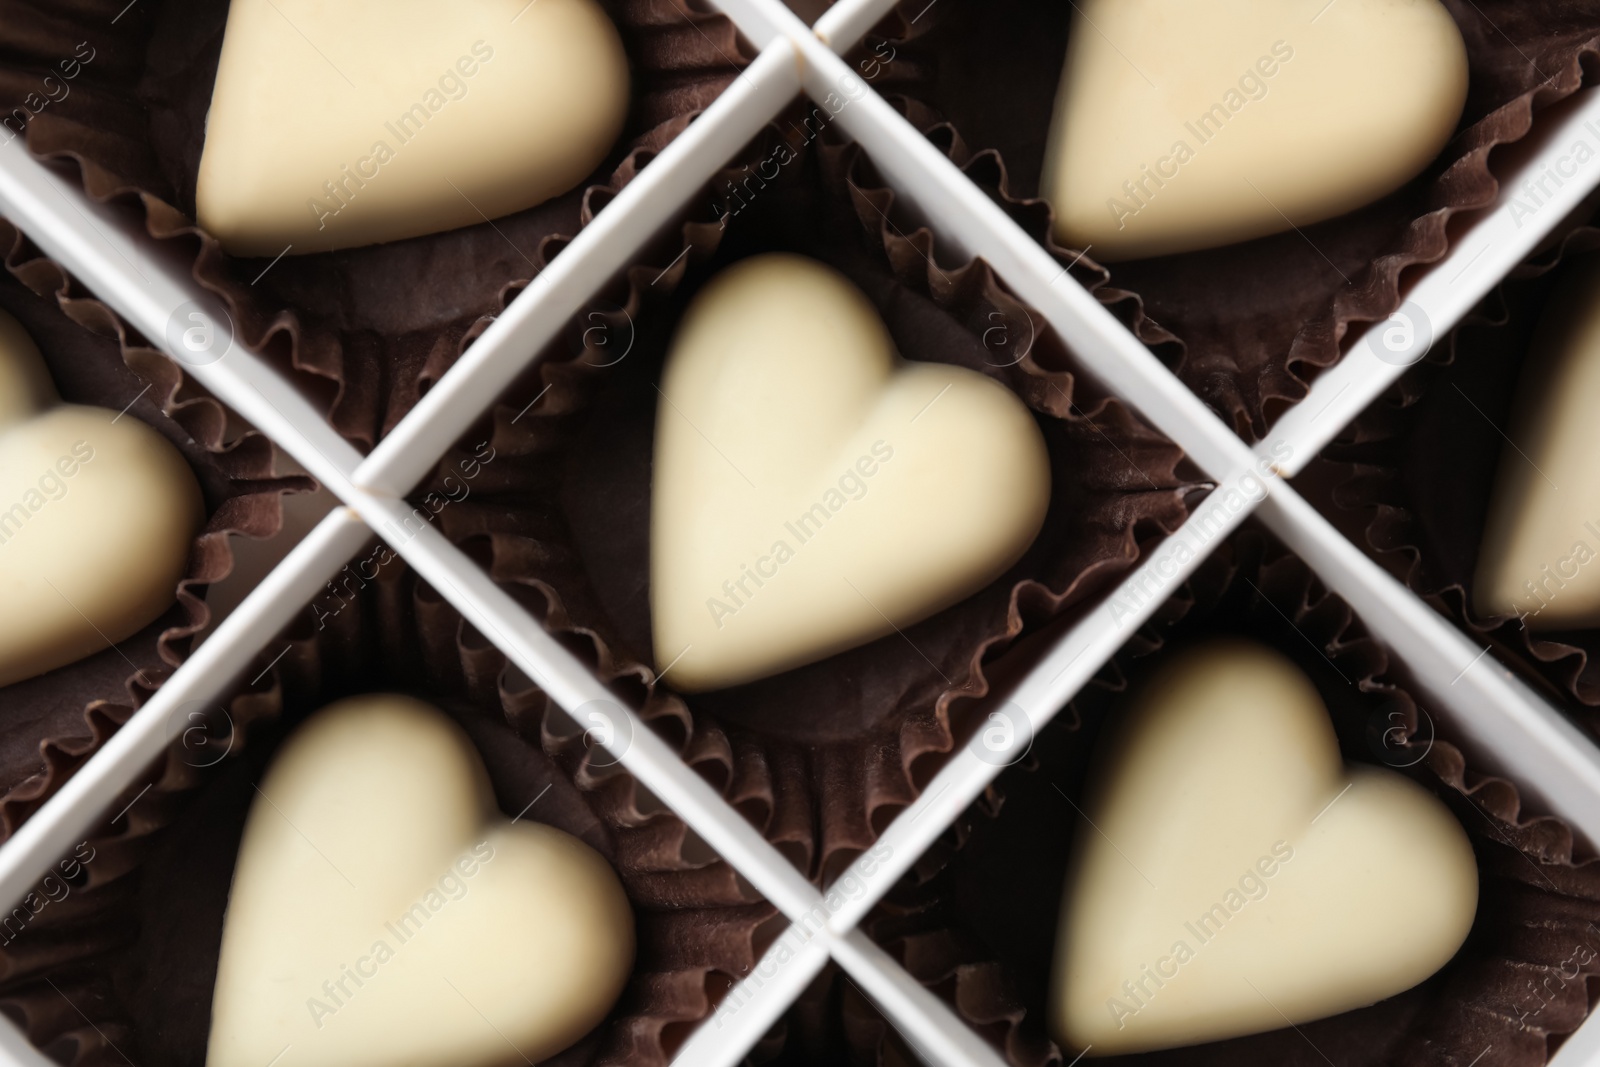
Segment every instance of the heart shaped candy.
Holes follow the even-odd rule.
[[[498,814],[480,758],[461,730],[429,705],[399,696],[363,696],[329,706],[300,728],[279,751],[259,788],[244,833],[224,927],[206,1063],[214,1067],[491,1067],[541,1061],[575,1042],[599,1023],[620,994],[633,964],[634,926],[629,903],[617,875],[598,853],[571,835],[534,822],[508,822]]]
[[[454,229],[523,210],[572,189],[598,166],[620,134],[628,106],[628,66],[619,33],[595,0],[478,0],[465,4],[433,0],[232,0],[216,79],[196,192],[198,222],[236,256],[271,256],[329,251]]]
[[[1479,556],[1473,591],[1476,610],[1484,617],[1520,613],[1523,624],[1534,631],[1600,626],[1600,566],[1594,562],[1600,550],[1600,465],[1594,461],[1599,440],[1594,407],[1600,400],[1600,262],[1574,266],[1551,295],[1528,352],[1502,457]]]
[[[9,615],[0,625],[0,685],[7,685],[72,663],[130,637],[160,617],[171,605],[195,535],[205,520],[201,491],[186,460],[166,439],[138,419],[101,408],[62,404],[36,345],[16,320],[0,311],[0,594]]]
[[[1368,1005],[1420,983],[1451,959],[1472,926],[1478,895],[1476,863],[1467,836],[1444,805],[1412,781],[1386,768],[1343,765],[1326,709],[1305,675],[1274,652],[1232,640],[1192,650],[1161,670],[1100,746],[1076,841],[1061,918],[1051,995],[1052,1030],[1070,1056],[1089,1045],[1094,1056],[1158,1049],[1272,1030]]]
[[[1020,558],[1042,526],[1050,494],[1050,462],[1035,418],[1014,394],[981,374],[953,365],[902,362],[872,303],[843,277],[812,259],[775,253],[745,260],[713,278],[684,316],[663,372],[654,457],[651,588],[656,660],[676,688],[690,692],[734,685],[796,667],[905,628],[984,587]]]
[[[1467,57],[1459,29],[1437,0],[1078,0],[1047,146],[1040,193],[1054,208],[1056,240],[1110,263],[1235,243],[1328,219],[1380,199],[1418,174],[1449,141],[1465,105],[1468,77]]]

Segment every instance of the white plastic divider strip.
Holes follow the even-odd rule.
[[[734,22],[742,34],[759,48],[764,49],[770,45],[781,41],[787,43],[809,34],[803,23],[782,2],[770,3],[765,0],[714,0],[719,10]]]
[[[749,977],[721,1002],[715,1012],[692,1032],[673,1060],[674,1067],[735,1067],[778,1021],[831,959],[831,940],[825,936],[800,940],[792,927],[764,953]]]
[[[813,26],[813,32],[830,49],[841,55],[856,46],[869,31],[898,5],[899,0],[841,0],[822,14]],[[939,0],[922,0],[927,6],[910,20],[915,22]]]
[[[1307,397],[1285,413],[1256,452],[1268,456],[1283,443],[1291,445],[1291,457],[1280,465],[1286,478],[1298,473],[1340,433],[1467,315],[1501,281],[1506,270],[1525,259],[1600,183],[1600,89],[1584,90],[1563,107],[1563,117],[1539,133],[1540,149],[1523,163],[1515,176],[1503,183],[1494,208],[1457,239],[1450,254],[1419,280],[1396,315],[1367,329],[1335,365],[1319,373]]]
[[[833,947],[834,958],[867,997],[874,1002],[923,1062],[935,1064],[971,1064],[986,1067],[1006,1067],[1005,1061],[986,1040],[953,1013],[937,995],[914,979],[896,960],[858,928],[838,938]]]
[[[861,930],[835,936],[819,921],[813,924],[792,926],[769,948],[752,972],[692,1034],[673,1061],[674,1067],[735,1067],[770,1030],[832,957],[857,989],[874,1002],[924,1063],[984,1067],[1005,1067],[1005,1060]]]
[[[260,648],[282,630],[372,536],[372,531],[349,509],[335,509],[222,621],[214,632],[118,731],[0,849],[0,911],[8,911],[31,890],[56,861],[104,819],[123,792],[169,747],[190,722],[186,709],[198,703],[209,703],[250,667]]]
[[[800,90],[795,52],[788,40],[776,40],[696,119],[639,172],[508,306],[393,431],[380,441],[356,476],[358,483],[376,492],[401,497],[419,483],[448,449],[604,285],[632,261],[645,235],[656,233],[682,212],[684,204]]]

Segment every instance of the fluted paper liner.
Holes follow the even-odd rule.
[[[195,180],[228,5],[210,0],[89,1],[64,7],[41,0],[18,0],[4,9],[6,48],[0,56],[0,100],[47,100],[27,126],[28,149],[40,157],[74,161],[92,197],[136,201],[151,235],[193,257],[193,278],[226,302],[239,342],[270,357],[327,406],[333,427],[359,447],[368,446],[395,424],[505,306],[627,182],[739,73],[751,55],[727,19],[695,0],[601,0],[621,32],[633,75],[632,105],[622,138],[596,173],[560,197],[520,213],[463,229],[344,252],[260,260],[231,258],[192,222]],[[70,81],[62,79],[59,63],[92,54]]]
[[[1037,195],[1048,127],[1066,50],[1071,8],[1021,0],[969,5],[906,0],[850,57],[863,77],[873,77],[917,125],[1167,363],[1192,389],[1248,440],[1260,439],[1285,407],[1303,398],[1316,372],[1338,361],[1343,343],[1401,307],[1405,269],[1442,259],[1456,237],[1449,224],[1459,214],[1493,204],[1500,186],[1490,166],[1491,150],[1527,136],[1536,113],[1578,91],[1600,55],[1600,10],[1576,0],[1441,0],[1461,27],[1470,63],[1470,95],[1457,134],[1424,173],[1393,195],[1340,218],[1235,246],[1108,266],[1053,241],[1050,209]]]
[[[829,962],[766,1036],[751,1049],[745,1062],[752,1067],[810,1067],[821,1064],[855,1067],[913,1067],[922,1062],[910,1052],[904,1039],[838,964]]]
[[[686,279],[674,295],[658,293],[652,270],[632,269],[616,293],[617,309],[589,339],[605,344],[555,353],[505,398],[478,435],[504,455],[466,503],[440,514],[441,529],[484,560],[489,571],[683,749],[685,756],[808,874],[822,879],[872,843],[890,817],[918,795],[923,781],[954,744],[952,726],[987,689],[985,661],[1000,655],[1024,631],[1091,604],[1139,561],[1144,549],[1184,520],[1189,492],[1200,487],[1177,447],[1073,373],[1064,346],[978,262],[942,266],[931,234],[900,219],[894,200],[857,149],[805,138],[806,111],[795,111],[767,130],[754,156],[775,159],[792,142],[793,160],[763,170],[774,179],[733,194],[763,168],[727,170],[705,194],[726,213],[726,228],[692,227]],[[1042,533],[1025,558],[1000,579],[956,606],[890,637],[776,677],[720,692],[684,697],[652,665],[648,595],[650,480],[657,377],[677,318],[704,279],[743,256],[778,249],[813,255],[849,276],[878,307],[903,356],[970,366],[1015,390],[1038,416],[1053,459],[1053,501]],[[429,488],[436,497],[447,493],[453,455]]]
[[[269,538],[281,529],[283,493],[310,489],[309,479],[277,475],[270,443],[255,430],[230,430],[225,408],[188,381],[179,367],[142,343],[104,305],[87,296],[60,266],[44,257],[9,224],[0,219],[0,247],[5,249],[6,274],[0,277],[0,306],[20,321],[36,341],[65,401],[122,410],[152,426],[178,448],[193,469],[204,495],[207,520],[195,540],[184,577],[174,591],[174,605],[161,618],[117,646],[35,678],[0,689],[0,840],[11,835],[98,748],[188,655],[190,641],[212,618],[204,597],[206,586],[226,576],[234,567],[229,535]],[[26,613],[26,605],[9,604],[7,610]],[[111,524],[104,536],[113,541],[118,534]]]
[[[1403,668],[1367,631],[1344,602],[1326,591],[1303,563],[1252,524],[1211,557],[1138,636],[1043,732],[1026,760],[1005,771],[988,796],[960,819],[930,856],[897,886],[866,922],[870,933],[1017,1065],[1065,1064],[1083,1050],[1056,1048],[1042,1025],[1071,835],[1086,830],[1063,796],[1076,797],[1093,756],[1095,731],[1164,660],[1160,650],[1226,634],[1261,641],[1293,659],[1313,679],[1332,715],[1346,759],[1394,766],[1442,798],[1462,823],[1478,860],[1481,898],[1473,929],[1455,958],[1427,982],[1373,1006],[1267,1034],[1097,1062],[1201,1065],[1338,1063],[1343,1067],[1438,1064],[1526,1067],[1543,1064],[1588,1015],[1590,981],[1600,974],[1600,860],[1576,854],[1573,831],[1560,819],[1523,810],[1518,784],[1471,768],[1476,757],[1455,742],[1449,711],[1414,699]],[[1430,903],[1398,896],[1391,903],[1397,909],[1426,909]]]

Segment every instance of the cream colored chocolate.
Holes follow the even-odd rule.
[[[1595,407],[1600,404],[1600,260],[1574,267],[1552,294],[1528,350],[1507,435],[1512,445],[1504,446],[1478,560],[1473,592],[1475,610],[1483,616],[1523,615],[1522,624],[1536,631],[1600,626],[1600,463],[1595,462],[1600,436]]]
[[[375,695],[347,699],[320,711],[287,741],[261,782],[244,831],[225,920],[206,1067],[491,1067],[541,1061],[580,1039],[604,1018],[625,985],[634,956],[634,919],[619,879],[601,855],[573,836],[533,821],[508,822],[497,812],[481,759],[461,730],[432,707],[408,697]]]
[[[232,0],[216,79],[196,192],[198,222],[233,254],[247,256],[299,255],[383,242],[467,226],[529,208],[575,187],[604,159],[621,132],[630,97],[627,61],[618,32],[595,0],[475,0],[471,3],[420,0]]]
[[[1110,263],[1235,243],[1328,219],[1380,199],[1418,174],[1445,146],[1460,119],[1467,94],[1468,64],[1460,31],[1437,0],[1110,0],[1078,0],[1046,151],[1040,194],[1053,205],[1056,240]]]
[[[1114,717],[1082,807],[1093,828],[1079,820],[1058,937],[1050,1004],[1055,1039],[1073,1054],[1091,1044],[1094,1057],[1193,1044],[1281,1028],[1365,1006],[1422,982],[1453,957],[1473,923],[1478,895],[1476,863],[1466,834],[1442,802],[1396,771],[1364,765],[1344,766],[1326,709],[1307,677],[1276,653],[1242,641],[1220,641],[1190,651],[1162,669],[1126,712]]]
[[[165,438],[138,419],[102,408],[62,404],[36,345],[17,321],[0,311],[0,601],[7,605],[7,620],[0,624],[0,685],[7,685],[70,664],[130,637],[160,617],[173,604],[194,537],[204,521],[204,504],[194,474],[180,453]]]
[[[984,587],[1020,558],[1042,526],[1050,492],[1049,460],[1038,425],[1017,396],[977,372],[949,365],[902,361],[872,303],[842,276],[812,259],[775,253],[744,261],[720,273],[695,300],[679,327],[661,380],[654,461],[651,586],[656,661],[674,687],[691,692],[730,686],[796,667],[901,630]]]

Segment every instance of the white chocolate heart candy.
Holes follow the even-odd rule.
[[[616,873],[595,850],[565,832],[531,821],[509,822],[498,814],[480,757],[459,728],[427,704],[395,695],[351,698],[324,709],[300,728],[276,755],[250,811],[232,884],[215,990],[206,1067],[493,1067],[545,1060],[598,1026],[619,995],[633,966],[634,928],[630,906]]]
[[[1600,484],[1600,465],[1594,461],[1600,435],[1594,412],[1600,400],[1600,260],[1573,268],[1552,294],[1529,347],[1508,432],[1509,446],[1504,448],[1477,565],[1473,593],[1476,610],[1484,616],[1522,615],[1522,623],[1532,631],[1600,626]]]
[[[1040,195],[1052,204],[1056,240],[1110,263],[1237,243],[1332,218],[1384,197],[1418,174],[1445,146],[1461,117],[1467,94],[1468,62],[1460,32],[1439,0],[1119,0],[1078,0],[1048,142]]]
[[[684,315],[663,372],[656,434],[652,512],[651,597],[657,665],[681,691],[699,691],[735,685],[815,661],[905,628],[966,597],[1000,576],[1027,551],[1043,522],[1050,494],[1050,466],[1042,435],[1031,413],[1014,394],[979,373],[950,365],[901,361],[873,305],[842,276],[812,259],[776,253],[742,261],[713,278]]]
[[[1153,1050],[1274,1030],[1368,1005],[1426,980],[1454,955],[1472,926],[1479,894],[1474,853],[1462,828],[1439,800],[1394,770],[1344,764],[1323,702],[1304,674],[1277,654],[1255,645],[1228,640],[1192,650],[1161,670],[1102,742],[1077,831],[1060,924],[1050,1002],[1053,1035],[1072,1055],[1090,1045],[1092,1057]]]
[[[377,243],[473,225],[532,207],[575,187],[603,160],[622,130],[630,93],[627,60],[618,32],[595,0],[476,0],[468,4],[430,0],[232,0],[216,79],[196,192],[198,222],[231,253],[243,256],[299,255]]]
[[[0,627],[0,685],[7,685],[70,664],[134,635],[171,607],[195,536],[205,519],[199,484],[184,458],[165,438],[136,418],[101,408],[62,404],[36,346],[19,322],[0,311],[0,587],[9,617]]]

